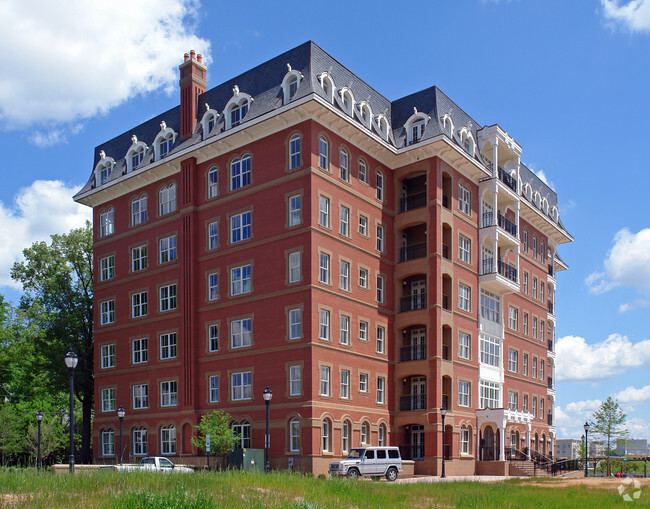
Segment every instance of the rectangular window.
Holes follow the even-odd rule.
[[[471,263],[471,240],[464,236],[459,234],[458,255],[460,260],[466,263]]]
[[[366,341],[367,341],[368,337],[368,322],[364,321],[360,321],[359,324],[359,340]]]
[[[176,309],[177,305],[177,289],[176,284],[172,284],[165,286],[161,287],[159,292],[160,296],[160,312]]]
[[[341,206],[340,209],[340,234],[345,236],[349,236],[349,221],[350,211],[347,207]]]
[[[532,288],[533,298],[536,299],[538,298],[537,283],[537,278],[535,277],[533,277],[533,284]]]
[[[545,284],[544,282],[540,282],[540,300],[543,304],[544,303],[545,293]]]
[[[461,428],[460,441],[460,454],[468,454],[470,453],[469,449],[469,445],[470,439],[469,429],[465,427]]]
[[[160,359],[167,359],[176,358],[177,354],[177,337],[176,333],[169,333],[165,334],[160,334]]]
[[[367,168],[366,164],[363,160],[359,160],[358,163],[358,176],[359,180],[365,183],[369,182],[368,181],[367,174]]]
[[[539,339],[543,342],[545,338],[544,333],[545,325],[544,327],[545,322],[542,320],[540,320],[540,334]]]
[[[340,261],[340,287],[342,290],[349,291],[349,284],[350,264],[345,261]]]
[[[463,284],[459,282],[458,289],[458,305],[459,309],[470,312],[471,307],[471,291],[470,287]]]
[[[341,315],[340,320],[340,343],[345,345],[349,345],[350,323],[350,317],[343,315]]]
[[[459,210],[468,215],[470,215],[470,194],[469,190],[461,183],[459,183],[458,190],[458,202]]]
[[[458,347],[458,357],[465,359],[470,359],[470,346],[471,338],[469,334],[463,332],[459,332],[458,335],[459,346]]]
[[[497,367],[501,366],[500,360],[501,350],[501,343],[499,339],[482,334],[480,334],[480,358],[482,363]]]
[[[214,403],[219,402],[219,375],[213,375],[209,377],[209,402]]]
[[[114,430],[102,430],[102,456],[114,456]]]
[[[294,169],[300,167],[301,155],[301,140],[300,135],[296,135],[292,136],[289,143],[289,169]],[[293,81],[292,85],[298,82],[297,81]]]
[[[101,345],[101,368],[104,369],[108,368],[115,367],[115,347],[114,343],[109,345]]]
[[[510,305],[508,310],[509,312],[509,328],[512,330],[517,330],[518,328],[518,309],[515,308],[511,306]]]
[[[145,292],[141,292],[132,294],[132,317],[135,318],[147,315],[148,311],[148,294],[145,290]]]
[[[362,392],[368,392],[368,374],[366,373],[360,373],[359,378],[359,391]]]
[[[535,417],[537,413],[537,399],[538,398],[534,397],[532,399],[532,411],[533,417]]]
[[[176,234],[168,237],[160,239],[159,242],[159,263],[163,264],[175,260],[177,257],[177,243]]]
[[[544,379],[545,361],[542,359],[540,359],[540,380],[542,380]]]
[[[470,383],[466,381],[459,381],[458,390],[458,405],[464,407],[469,407],[470,397]]]
[[[301,195],[296,195],[289,198],[289,213],[288,222],[289,226],[296,226],[301,224]]]
[[[385,327],[381,326],[377,326],[376,352],[380,353],[384,353],[385,351]]]
[[[329,340],[330,338],[330,311],[326,310],[321,310],[320,313],[320,339]]]
[[[359,286],[362,288],[368,288],[368,270],[360,267],[359,272]]]
[[[528,395],[524,395],[523,398],[523,410],[524,412],[528,412],[529,411],[529,407],[528,402],[529,404],[529,399]]]
[[[328,141],[321,135],[319,142],[319,167],[326,170],[329,170],[329,152]]]
[[[481,288],[481,316],[487,320],[500,324],[501,323],[500,314],[500,297],[489,292]]]
[[[382,303],[384,302],[384,283],[385,281],[383,276],[377,276],[377,302]]]
[[[528,362],[529,358],[528,354],[524,354],[523,357],[523,364],[522,371],[524,376],[528,376]]]
[[[384,227],[381,225],[377,225],[376,231],[377,229],[376,247],[377,251],[382,252],[384,252]]]
[[[212,273],[214,274],[209,274],[208,279],[208,300],[213,301],[218,299],[218,279],[219,273]]]
[[[176,192],[176,185],[172,183],[168,186],[161,189],[159,193],[159,215],[165,215],[175,211],[177,207]],[[163,142],[160,147],[167,147],[169,144]],[[161,155],[165,155],[162,152]]]
[[[109,388],[107,389],[102,389],[101,394],[101,398],[102,412],[116,411],[115,404],[115,388]]]
[[[532,376],[533,378],[537,378],[537,359],[538,358],[534,357],[532,359]]]
[[[219,334],[218,325],[215,324],[208,327],[208,336],[209,352],[215,352],[219,350]]]
[[[131,265],[133,273],[140,270],[146,269],[148,265],[147,250],[147,245],[137,246],[131,250],[131,258],[132,263]]]
[[[383,192],[384,188],[384,180],[383,175],[379,170],[376,174],[376,198],[381,201],[383,201],[383,196],[384,196]]]
[[[219,222],[213,222],[208,225],[208,249],[212,250],[218,248],[218,228]]]
[[[160,383],[160,406],[164,407],[177,406],[177,381],[165,381]]]
[[[329,284],[330,279],[329,278],[330,260],[330,256],[324,253],[320,253],[319,258],[319,282]]]
[[[143,409],[148,408],[148,384],[139,384],[133,386],[132,390],[133,398],[133,409]]]
[[[528,287],[528,273],[524,272],[523,283],[523,290],[526,295],[527,295],[529,290]]]
[[[349,181],[349,160],[347,152],[343,148],[340,151],[340,178],[345,181]]]
[[[176,455],[176,428],[173,426],[166,427],[161,427],[161,450],[162,454],[169,455]]]
[[[292,419],[289,424],[290,428],[290,451],[295,452],[300,451],[300,423],[298,419]]]
[[[112,255],[107,257],[101,258],[100,263],[100,280],[103,281],[114,278],[115,276],[115,257]]]
[[[510,349],[508,351],[508,371],[516,373],[518,370],[518,353],[516,350]]]
[[[300,365],[289,366],[289,374],[290,396],[300,396],[302,393],[301,381],[302,377],[302,369]]]
[[[113,323],[115,320],[115,304],[114,300],[107,301],[101,302],[100,307],[100,321],[101,325]]]
[[[289,267],[288,274],[288,282],[291,283],[299,282],[301,279],[301,252],[293,252],[289,253],[288,260]]]
[[[251,211],[245,212],[231,216],[230,221],[230,242],[233,243],[239,242],[251,238]]]
[[[368,219],[366,216],[360,215],[359,218],[359,234],[363,236],[367,236],[368,234]]]
[[[539,419],[543,419],[544,417],[544,399],[540,398],[539,403]]]
[[[252,373],[248,370],[247,372],[233,373],[231,376],[231,398],[233,401],[244,400],[250,400],[252,396]]]
[[[147,338],[142,338],[133,340],[132,345],[132,360],[133,364],[144,363],[148,361],[148,351]]]
[[[510,391],[508,393],[508,405],[509,409],[513,410],[517,410],[518,404],[518,395],[516,392]]]
[[[297,339],[301,338],[301,309],[291,309],[289,312],[289,339]]]
[[[231,329],[231,349],[251,346],[252,330],[252,319],[246,318],[247,319],[233,320],[230,325]]]
[[[501,398],[500,394],[501,388],[499,384],[497,383],[481,380],[479,383],[480,387],[480,398],[479,407],[480,409],[489,408],[501,408]]]
[[[330,200],[326,197],[320,195],[319,202],[319,224],[324,227],[329,228],[330,221],[329,223]]]
[[[532,335],[533,339],[536,339],[537,337],[537,317],[533,317],[532,320]]]
[[[344,399],[349,399],[350,370],[342,370],[340,374],[340,397]]]
[[[524,335],[528,335],[528,318],[529,318],[527,313],[524,313],[523,318],[523,333]]]
[[[383,404],[385,401],[385,378],[383,377],[377,377],[377,403]]]
[[[234,296],[251,292],[252,269],[250,264],[244,266],[232,268],[230,272],[231,280],[231,296]]]
[[[216,167],[210,169],[208,176],[208,198],[214,198],[218,196],[218,171]]]
[[[321,366],[320,371],[320,396],[330,396],[330,368],[326,366]]]

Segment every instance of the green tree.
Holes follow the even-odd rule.
[[[238,440],[238,437],[234,435],[228,424],[230,418],[230,414],[216,410],[211,413],[204,415],[201,419],[199,425],[197,426],[198,434],[192,438],[192,444],[199,449],[205,451],[206,449],[206,435],[210,433],[210,452],[216,455],[222,455],[231,451]]]
[[[67,392],[68,377],[63,358],[69,347],[73,348],[80,360],[75,371],[75,395],[82,405],[81,446],[81,463],[88,463],[91,458],[91,434],[93,399],[93,300],[92,227],[88,221],[85,227],[71,230],[68,234],[52,235],[50,244],[38,242],[23,251],[25,261],[13,264],[12,278],[22,284],[24,293],[20,306],[40,332],[37,336],[35,346],[42,358],[43,370],[52,389]]]
[[[20,452],[23,448],[22,437],[20,429],[19,417],[13,407],[8,403],[0,404],[0,465],[5,465],[8,456],[12,456]]]
[[[61,415],[57,415],[45,414],[41,423],[41,457],[44,457],[55,451],[65,450],[67,443],[67,436],[64,431]],[[26,450],[36,465],[36,461],[38,450],[38,424],[32,419],[28,424],[26,440]]]
[[[610,456],[612,455],[611,444],[616,440],[628,437],[628,431],[625,427],[626,419],[626,415],[619,406],[618,402],[608,397],[593,414],[593,418],[592,427],[590,431],[606,440],[607,444],[605,449],[606,455],[607,475],[611,475],[610,462]]]

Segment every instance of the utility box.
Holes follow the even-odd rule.
[[[264,471],[264,449],[258,449],[244,448],[242,449],[237,449],[230,452],[228,456],[228,468],[247,470],[245,471],[255,470]]]

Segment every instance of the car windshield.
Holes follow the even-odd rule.
[[[355,449],[351,449],[349,453],[347,458],[350,459],[358,459],[362,457],[364,453],[365,449],[359,448]]]

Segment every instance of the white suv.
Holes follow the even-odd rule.
[[[402,461],[398,447],[366,447],[364,448],[355,448],[350,451],[346,460],[331,462],[329,466],[329,473],[332,475],[346,476],[353,479],[357,479],[360,475],[371,476],[386,476],[387,480],[392,481],[396,480],[399,472],[402,472]]]

